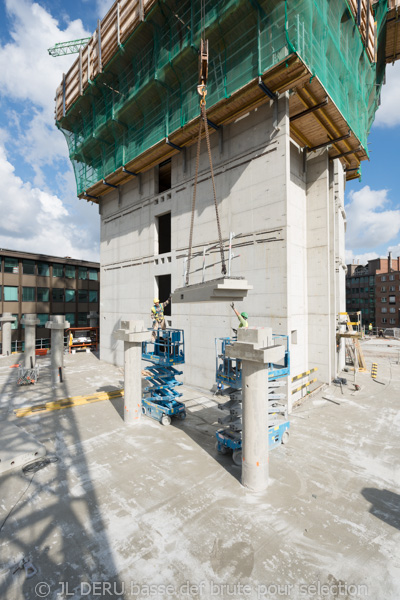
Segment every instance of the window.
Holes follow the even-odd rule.
[[[386,281],[386,276],[381,276],[381,280],[382,282]]]
[[[158,173],[158,193],[161,193],[170,189],[171,187],[171,159],[168,159],[163,162],[159,164]]]
[[[98,279],[98,270],[96,269],[89,269],[89,280],[92,280],[97,281]]]
[[[364,310],[365,315],[366,314],[369,314],[369,309],[367,306]]]
[[[65,291],[65,301],[66,303],[75,301],[75,290],[67,289]]]
[[[53,263],[53,277],[63,277],[63,265],[58,263]]]
[[[49,302],[49,288],[37,288],[37,301],[40,302]]]
[[[90,290],[89,293],[89,302],[92,303],[97,303],[98,301],[98,291],[96,290]]]
[[[75,267],[71,265],[66,265],[65,268],[65,277],[68,278],[75,278]]]
[[[381,310],[382,313],[387,313],[387,308],[386,307],[382,307]]]
[[[158,249],[158,254],[162,254],[171,252],[171,214],[170,212],[164,215],[156,217],[156,228],[158,240]]]
[[[53,302],[64,302],[64,289],[62,288],[53,288],[52,291],[52,298]]]
[[[49,320],[49,314],[48,314],[40,313],[42,314],[38,314],[37,317],[38,318],[40,322],[39,321],[38,327],[45,327],[46,324]]]
[[[386,287],[384,286],[382,286],[381,289],[382,292],[386,292]]]
[[[18,259],[9,257],[5,257],[4,260],[4,272],[7,273],[18,273]]]
[[[46,263],[39,261],[37,263],[37,272],[38,276],[43,276],[48,277],[49,275],[49,265]]]
[[[79,312],[78,315],[78,326],[87,326],[87,313],[85,312]]]
[[[382,318],[381,321],[383,323],[387,323],[387,318]]]
[[[70,326],[74,326],[75,324],[75,313],[66,313],[65,318],[70,324]]]
[[[35,302],[35,288],[33,287],[23,287],[22,290],[22,301],[25,302]]]
[[[18,315],[16,314],[11,315],[14,317],[15,317],[15,321],[11,323],[11,329],[14,330],[18,329]]]
[[[396,322],[397,321],[393,318],[390,319],[390,324],[395,324]]]
[[[18,287],[10,286],[4,286],[4,301],[18,301]]]
[[[30,275],[35,275],[35,262],[32,260],[23,259],[22,262],[22,266],[23,274]]]
[[[396,301],[395,296],[389,296],[389,303],[394,304]]]
[[[85,267],[79,267],[78,272],[78,276],[80,280],[86,280],[87,278],[87,268]]]
[[[387,302],[387,298],[386,297],[382,297],[381,300],[382,303],[386,303]]]
[[[156,293],[161,302],[165,302],[168,298],[171,293],[171,274],[167,275],[161,275],[156,277],[156,290],[158,290]],[[169,304],[165,308],[164,313],[167,317],[171,315],[171,304]]]
[[[396,313],[396,308],[394,307],[390,307],[389,312],[392,313]]]
[[[389,274],[389,279],[390,281],[394,281],[395,277],[392,273],[390,276]]]
[[[365,287],[364,290],[365,293],[368,293],[369,291],[369,287]]]
[[[81,302],[87,302],[88,300],[88,291],[86,290],[78,290],[78,301]]]
[[[390,286],[389,288],[389,292],[395,292],[395,286]]]

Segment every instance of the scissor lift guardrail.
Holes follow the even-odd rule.
[[[142,407],[143,413],[165,425],[170,424],[172,416],[183,420],[186,416],[185,405],[177,399],[183,395],[174,388],[183,384],[176,379],[177,376],[183,373],[172,365],[180,365],[185,363],[184,344],[184,331],[177,329],[167,329],[165,330],[157,330],[151,342],[142,342],[142,359],[151,362],[152,366],[146,368],[145,377],[148,384],[143,390]]]

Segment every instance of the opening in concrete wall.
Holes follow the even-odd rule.
[[[156,276],[156,294],[161,302],[165,302],[169,297],[171,293],[171,275],[164,275]],[[164,312],[166,316],[171,316],[171,304],[168,304],[165,308]]]
[[[159,164],[158,177],[158,192],[161,193],[171,188],[171,159],[167,159],[167,160]]]
[[[158,252],[158,254],[162,254],[171,252],[171,214],[170,212],[163,215],[156,217],[156,228],[158,243],[158,248],[156,248],[156,252]]]

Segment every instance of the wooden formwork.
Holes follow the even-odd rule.
[[[400,59],[400,0],[389,0],[389,11],[387,16],[386,39],[386,63],[392,63],[399,59]]]
[[[120,0],[115,2],[102,20],[98,25],[87,46],[83,48],[67,74],[63,76],[63,80],[56,92],[56,101],[55,116],[58,121],[63,117],[79,96],[83,94],[90,82],[102,71],[104,66],[108,63],[118,50],[119,46],[123,44],[156,3],[156,0]]]
[[[376,29],[372,7],[372,0],[361,0],[360,7],[361,8],[360,23],[359,27],[368,56],[371,62],[376,62]],[[358,6],[358,0],[349,0],[350,7],[355,18],[357,18]]]

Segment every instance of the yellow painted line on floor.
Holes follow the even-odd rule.
[[[124,389],[116,390],[108,392],[102,392],[95,394],[84,396],[77,396],[64,399],[27,407],[23,407],[14,411],[17,417],[29,416],[41,412],[45,412],[87,404],[122,397],[124,394]]]

